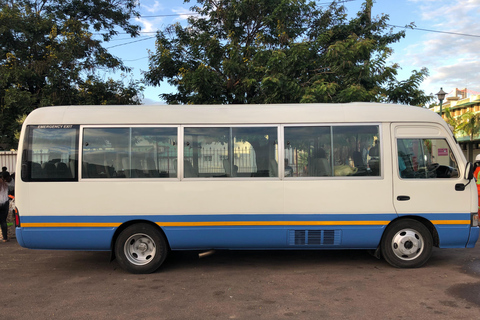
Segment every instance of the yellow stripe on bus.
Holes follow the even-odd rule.
[[[388,225],[391,221],[207,221],[205,222],[156,222],[156,224],[162,227],[186,227],[223,226],[332,226],[336,225],[341,226],[357,226],[380,225]],[[122,223],[22,223],[21,226],[26,227],[38,228],[43,227],[119,227]],[[432,220],[431,222],[436,225],[469,225],[471,220]]]
[[[281,226],[309,225],[313,226],[330,225],[385,225],[389,223],[389,221],[212,221],[210,222],[157,222],[156,224],[163,227],[183,227],[187,226],[191,227],[198,226]],[[117,227],[121,225],[121,223],[22,223],[21,227]]]
[[[389,221],[217,221],[211,222],[156,222],[160,226],[168,227],[199,226],[286,226],[309,225],[313,226],[332,225],[385,225],[389,223]]]
[[[22,228],[23,227],[118,227],[122,224],[120,223],[21,223]]]
[[[470,220],[431,220],[432,223],[435,224],[441,225],[448,224],[465,224],[470,225]]]

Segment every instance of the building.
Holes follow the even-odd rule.
[[[456,88],[447,95],[445,100],[442,105],[442,116],[445,120],[445,113],[447,109],[449,109],[453,117],[458,117],[468,112],[480,113],[480,93],[466,88],[462,89],[462,90]],[[480,152],[480,132],[476,132],[472,141],[469,136],[456,136],[457,140],[462,148],[467,160],[473,162],[475,158]],[[438,114],[440,111],[440,106],[436,106],[430,109]]]

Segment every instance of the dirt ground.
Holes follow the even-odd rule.
[[[158,272],[148,275],[132,275],[120,269],[115,261],[109,262],[109,252],[36,251],[22,248],[14,241],[0,244],[0,319],[269,319],[480,319],[480,248],[464,249],[435,250],[427,265],[419,269],[396,269],[362,251],[220,251],[202,258],[198,258],[198,252],[173,252]]]

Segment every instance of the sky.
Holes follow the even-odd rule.
[[[467,89],[480,92],[480,63],[479,59],[480,45],[480,0],[376,0],[373,5],[372,18],[384,14],[389,16],[389,25],[394,26],[394,32],[406,29],[406,36],[399,42],[391,46],[394,52],[389,61],[400,65],[401,69],[397,78],[404,81],[411,75],[411,71],[426,67],[429,71],[429,77],[422,83],[421,88],[427,94],[436,94],[441,88],[448,93],[456,88]],[[134,20],[142,28],[140,37],[130,38],[123,33],[104,45],[112,54],[123,60],[125,64],[133,69],[133,75],[125,79],[143,79],[143,73],[148,70],[148,52],[155,52],[155,31],[164,29],[169,25],[178,22],[186,26],[190,7],[196,4],[195,0],[185,3],[181,0],[138,0],[140,4],[139,11],[142,17]],[[143,104],[165,104],[158,94],[175,92],[175,88],[165,83],[159,87],[145,86]],[[361,8],[363,0],[348,0],[344,3],[348,14],[354,16]],[[413,22],[415,26],[414,30],[401,28]],[[117,73],[109,76],[119,79],[125,76]],[[316,0],[317,3],[326,4],[333,0]]]

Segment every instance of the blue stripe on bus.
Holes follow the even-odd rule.
[[[133,220],[142,220],[151,221],[158,224],[180,222],[286,222],[290,221],[301,222],[294,225],[257,225],[197,226],[162,226],[172,249],[176,250],[189,249],[292,249],[338,248],[361,249],[373,249],[377,247],[388,222],[397,218],[396,214],[265,214],[258,215],[236,214],[234,215],[175,215],[95,216],[21,216],[21,223],[115,223],[120,224]],[[21,245],[29,248],[46,249],[94,250],[110,250],[112,240],[116,227],[17,227],[17,236]],[[470,228],[468,224],[440,224],[436,226],[440,239],[440,247],[451,248],[464,248],[469,240]],[[418,215],[434,221],[469,220],[470,214],[424,214]],[[326,243],[315,239],[315,243],[308,243],[308,231],[315,236],[323,237],[321,230],[334,231],[338,233],[335,239]],[[305,243],[295,243],[295,230],[307,231]],[[313,221],[334,222],[330,225],[301,225],[302,221],[308,222]],[[334,225],[338,222],[359,221],[366,223],[361,225],[351,225],[345,223]],[[386,223],[374,224],[382,221]]]

